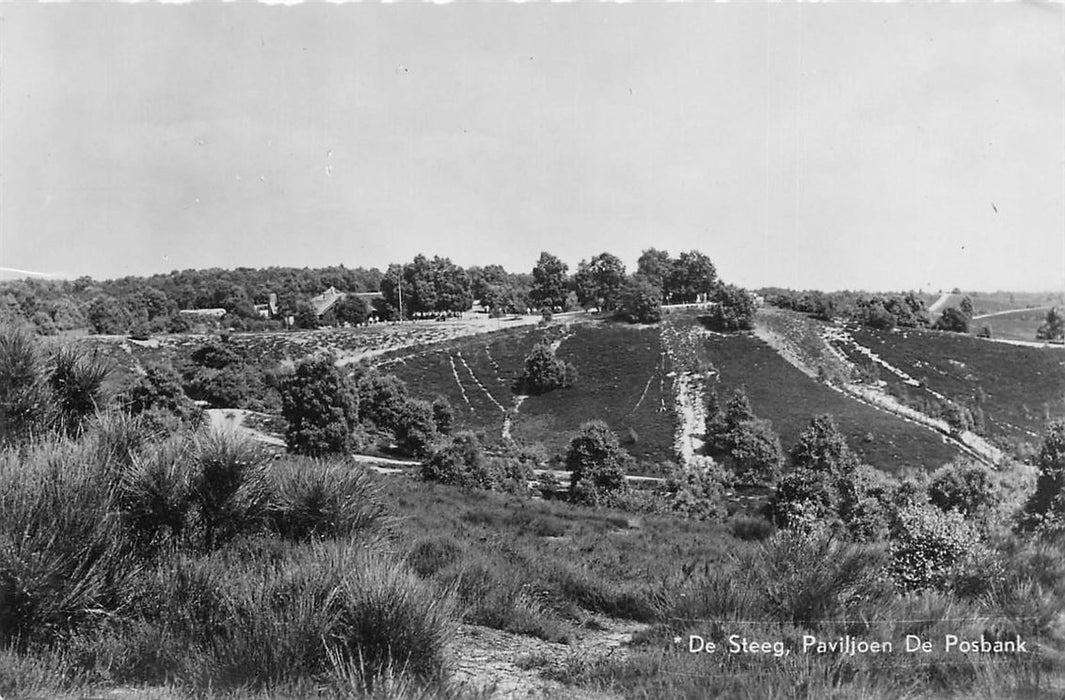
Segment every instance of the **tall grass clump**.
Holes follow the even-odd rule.
[[[77,626],[94,622],[107,613],[122,608],[136,570],[114,506],[114,484],[108,477],[108,466],[89,445],[60,439],[0,454],[0,644],[17,639],[26,642],[56,639]]]
[[[357,666],[371,679],[386,669],[397,669],[423,683],[440,681],[445,673],[444,652],[453,631],[454,599],[423,582],[377,547],[338,542],[286,544],[277,556],[232,545],[199,559],[181,555],[154,573],[151,591],[140,603],[143,610],[154,609],[166,628],[179,631],[189,647],[203,653],[194,680],[227,687],[270,686],[303,678],[328,676],[335,668]]]
[[[193,434],[190,447],[190,460],[193,466],[190,487],[191,498],[196,512],[196,537],[205,548],[212,549],[242,533],[259,529],[265,525],[271,494],[266,466],[271,458],[261,447],[235,432],[219,429]]]
[[[37,341],[27,330],[10,326],[5,326],[0,329],[0,444],[12,444],[20,442],[41,431],[51,411],[47,374],[46,358]]]
[[[57,428],[68,435],[80,433],[87,421],[101,409],[105,401],[104,384],[111,372],[110,366],[95,350],[91,353],[72,345],[59,347],[50,358],[48,380],[56,413]]]
[[[283,538],[300,541],[331,538],[350,538],[362,533],[385,532],[391,527],[392,521],[372,477],[356,464],[339,464],[305,458],[295,458],[273,465],[270,472],[270,482],[272,494],[269,516],[271,528]]]

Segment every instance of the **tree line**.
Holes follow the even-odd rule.
[[[663,304],[718,301],[730,308],[740,304],[739,317],[749,312],[745,307],[746,292],[721,284],[711,258],[694,249],[672,258],[667,251],[651,248],[644,251],[631,274],[619,257],[605,251],[580,262],[574,270],[552,253],[544,251],[529,272],[511,272],[496,264],[462,267],[446,257],[418,255],[408,262],[390,264],[387,269],[334,267],[312,269],[287,267],[187,270],[155,275],[100,281],[87,277],[61,281],[21,280],[0,285],[0,321],[32,326],[42,336],[83,329],[94,334],[125,334],[178,333],[190,330],[190,319],[181,311],[218,309],[220,329],[250,331],[360,324],[369,320],[388,321],[454,315],[471,310],[476,300],[489,315],[593,309],[643,323],[657,321]],[[321,315],[311,300],[331,287],[345,297]],[[353,293],[380,293],[371,303]],[[721,321],[726,325],[744,326],[734,318]]]

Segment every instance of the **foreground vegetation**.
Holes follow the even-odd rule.
[[[721,386],[706,409],[705,442],[715,460],[699,470],[673,468],[662,485],[639,491],[626,484],[633,444],[601,420],[586,422],[557,449],[558,462],[572,473],[568,489],[531,473],[547,456],[541,446],[489,441],[464,427],[446,396],[432,403],[414,395],[400,380],[364,366],[348,373],[328,358],[310,358],[269,381],[284,418],[288,453],[268,453],[228,432],[208,431],[175,375],[146,373],[119,397],[107,396],[109,366],[98,357],[5,330],[0,337],[0,690],[5,697],[74,696],[124,685],[169,697],[476,697],[482,692],[454,680],[464,624],[497,629],[516,641],[538,638],[567,654],[515,655],[514,667],[582,693],[598,690],[625,697],[1048,697],[1060,690],[1065,642],[1065,423],[1051,422],[1025,463],[919,465],[893,476],[872,468],[832,417],[818,414],[779,440],[762,385]],[[627,328],[591,326],[495,337],[478,349],[459,344],[442,349],[452,360],[461,356],[492,402],[537,386],[524,403],[607,391],[611,405],[660,410],[667,371],[657,333]],[[748,337],[703,335],[691,361],[725,382],[744,371],[775,377]],[[377,477],[342,455],[365,442],[389,442],[422,457],[423,466],[406,476]],[[645,383],[612,380],[589,360],[604,337],[623,337]],[[226,347],[199,348],[189,376],[210,392],[231,385],[214,372],[245,373]],[[1025,641],[1024,652],[1004,653],[935,649],[916,657],[904,649],[906,638]],[[803,651],[808,636],[827,641],[847,637],[894,646],[880,655]],[[614,656],[580,643],[618,620],[629,621],[633,642]],[[727,653],[731,638],[770,642],[765,653]],[[691,644],[717,644],[717,653],[691,653]]]

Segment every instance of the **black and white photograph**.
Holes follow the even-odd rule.
[[[1065,4],[1057,2],[208,2],[0,2],[0,700],[761,700],[1048,699],[1065,697]]]

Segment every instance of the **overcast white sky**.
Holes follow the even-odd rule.
[[[632,265],[644,247],[706,251],[726,280],[749,286],[883,289],[942,288],[1042,290],[1065,288],[1065,11],[1061,4],[391,5],[0,5],[0,266],[101,278],[215,266],[319,265],[382,266],[421,253],[447,255],[462,265],[497,263],[527,272],[544,249],[571,264],[607,249]]]

